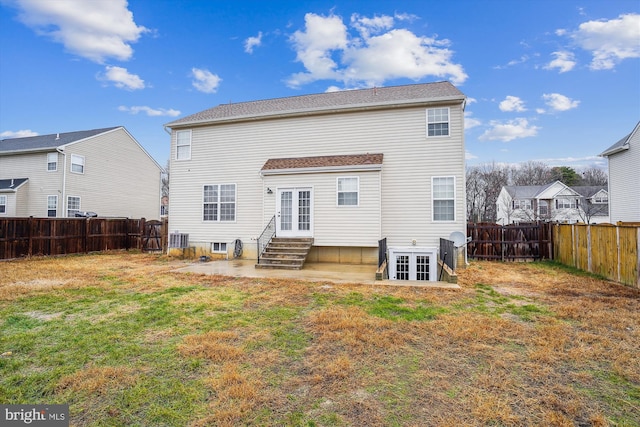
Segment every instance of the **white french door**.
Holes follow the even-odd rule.
[[[312,188],[286,188],[278,189],[277,193],[276,214],[276,232],[277,236],[286,237],[312,237],[313,223],[313,211]]]
[[[437,281],[437,252],[434,250],[403,250],[404,248],[395,249],[389,248],[389,278],[393,280]]]

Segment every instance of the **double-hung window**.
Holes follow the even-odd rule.
[[[214,185],[205,185],[203,189],[203,221],[235,221],[236,207],[236,184],[216,184]]]
[[[80,197],[76,196],[68,196],[67,203],[67,217],[74,217],[76,213],[80,211]]]
[[[531,210],[532,208],[531,200],[529,199],[515,199],[513,202],[513,209]]]
[[[176,131],[176,160],[189,160],[191,157],[191,137],[192,135],[191,130],[186,130],[182,131]]]
[[[358,206],[359,200],[359,177],[337,177],[337,206]]]
[[[455,177],[433,177],[432,182],[433,221],[455,221]]]
[[[85,157],[83,156],[72,154],[71,157],[71,172],[83,174],[84,173],[85,161]]]
[[[0,195],[0,215],[2,215],[6,214],[7,210],[7,196],[5,195]]]
[[[57,211],[58,197],[57,195],[53,195],[51,196],[47,196],[47,216],[50,217],[56,217],[57,215]]]
[[[427,109],[427,137],[432,137],[449,136],[449,108],[447,107],[445,108],[437,108]]]
[[[48,153],[47,156],[47,171],[57,171],[58,152],[54,153]]]
[[[556,208],[559,209],[566,209],[575,208],[577,207],[577,203],[575,199],[569,199],[564,198],[560,199],[556,199]]]

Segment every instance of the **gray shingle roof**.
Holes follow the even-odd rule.
[[[262,170],[275,170],[290,169],[307,168],[330,167],[352,166],[373,165],[381,165],[383,160],[383,154],[359,154],[355,155],[345,155],[323,156],[291,158],[269,159],[264,165]]]
[[[598,192],[602,190],[608,191],[606,186],[571,186],[570,188],[577,192],[582,196],[586,198],[590,198]]]
[[[14,191],[21,185],[27,181],[28,181],[28,178],[20,178],[16,179],[0,179],[0,192]]]
[[[605,157],[627,149],[629,148],[629,142],[634,133],[640,128],[640,121],[639,121],[632,132],[621,139],[601,153],[600,156]]]
[[[219,122],[280,115],[291,115],[352,109],[390,105],[434,102],[441,101],[457,101],[461,102],[465,99],[465,95],[449,82],[430,83],[352,90],[288,97],[237,103],[222,104],[216,107],[199,112],[166,124],[169,127],[178,127],[193,124],[202,124],[212,122]]]
[[[27,137],[6,139],[0,140],[0,153],[8,153],[34,151],[48,149],[52,149],[85,139],[120,127],[111,127],[105,128],[81,131]]]

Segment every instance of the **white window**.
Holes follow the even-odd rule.
[[[435,108],[427,110],[427,137],[449,136],[449,108]]]
[[[608,203],[608,195],[600,193],[595,196],[594,197],[594,203],[597,204],[604,204]]]
[[[433,177],[432,182],[433,221],[455,221],[455,177]]]
[[[227,253],[227,243],[225,242],[213,242],[211,247],[211,251],[217,253]]]
[[[205,185],[203,191],[203,221],[235,221],[236,203],[236,184],[223,184],[219,185]]]
[[[189,160],[191,157],[191,130],[186,130],[182,131],[176,131],[176,160]]]
[[[0,214],[4,215],[7,211],[7,196],[4,195],[0,195]]]
[[[574,199],[569,199],[564,198],[560,199],[556,199],[556,208],[559,209],[565,209],[576,208],[577,206],[577,201]]]
[[[540,200],[538,204],[538,214],[541,215],[547,215],[549,214],[548,203],[546,200]]]
[[[57,210],[58,198],[57,194],[52,196],[47,196],[47,216],[50,217],[56,217],[57,215]]]
[[[85,160],[84,156],[83,156],[72,154],[71,157],[71,172],[78,173],[84,173]]]
[[[522,200],[515,199],[513,202],[513,208],[516,209],[531,210],[532,208],[532,204],[530,199],[526,199]]]
[[[67,216],[70,217],[75,217],[75,214],[80,211],[80,197],[74,196],[68,196],[67,203]]]
[[[47,156],[47,171],[57,171],[58,152],[54,153],[48,153]]]
[[[359,177],[338,177],[337,180],[337,206],[358,206],[359,200]]]

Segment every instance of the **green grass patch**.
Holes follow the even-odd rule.
[[[405,299],[392,296],[376,294],[369,298],[365,298],[362,294],[353,292],[336,301],[340,304],[357,306],[362,308],[370,315],[390,320],[419,321],[431,320],[439,315],[447,312],[447,308],[432,305],[425,301],[419,301],[416,303],[408,303]]]

